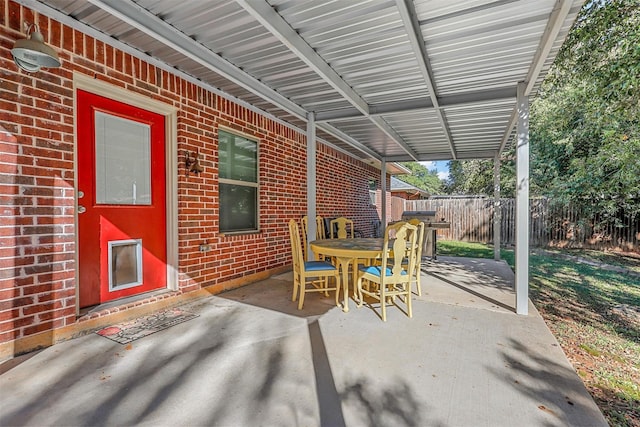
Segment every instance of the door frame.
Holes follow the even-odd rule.
[[[74,154],[74,212],[75,236],[75,297],[76,317],[80,316],[79,291],[79,266],[78,215],[78,161],[77,157],[78,137],[77,125],[78,127],[76,94],[78,89],[134,106],[164,116],[165,126],[166,211],[166,239],[167,245],[166,276],[167,290],[178,291],[178,232],[177,173],[178,169],[177,160],[177,118],[178,108],[142,95],[74,71],[73,76],[74,124],[74,141],[75,145]]]

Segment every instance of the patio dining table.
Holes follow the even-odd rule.
[[[343,305],[342,308],[344,312],[349,312],[348,299],[349,281],[348,275],[349,265],[353,263],[353,285],[355,286],[358,264],[358,260],[368,260],[382,257],[384,239],[380,238],[345,238],[341,239],[321,239],[309,242],[311,249],[315,254],[335,258],[342,275],[342,285],[344,289]]]

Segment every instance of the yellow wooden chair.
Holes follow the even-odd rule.
[[[321,216],[316,216],[316,238],[319,239],[325,239],[326,237],[325,223],[323,217]]]
[[[408,265],[403,268],[402,257],[392,257],[389,250],[383,251],[381,265],[363,266],[359,268],[357,284],[358,302],[358,307],[362,307],[365,295],[379,301],[381,305],[381,319],[386,322],[386,305],[390,302],[396,306],[396,296],[406,305],[406,313],[408,317],[412,317],[411,293],[412,273],[415,266],[417,252],[416,248],[417,240],[417,226],[404,222],[387,226],[384,236],[384,248],[389,248],[396,254],[408,253]],[[364,289],[363,281],[376,285]],[[392,241],[392,246],[388,245]]]
[[[344,217],[340,217],[334,219],[330,221],[330,234],[331,238],[354,238],[354,222],[351,220]]]
[[[299,227],[295,219],[289,220],[289,230],[291,243],[293,262],[293,292],[292,301],[295,301],[300,292],[298,307],[299,311],[303,308],[305,293],[310,292],[323,292],[328,296],[328,291],[336,291],[336,305],[338,305],[338,301],[340,285],[340,278],[339,271],[334,265],[327,261],[306,261],[303,257]],[[328,279],[334,277],[335,287],[329,287]]]
[[[305,261],[308,260],[308,241],[307,237],[308,229],[308,218],[305,214],[305,216],[303,216],[301,221],[302,227],[301,235],[302,239],[302,246],[303,256]]]
[[[304,259],[308,261],[308,250],[309,248],[307,236],[308,230],[308,218],[305,214],[302,219],[302,237],[303,251]],[[324,219],[320,216],[316,216],[316,239],[325,239],[326,237],[324,223]],[[315,258],[318,259],[325,259],[317,254],[316,253]]]
[[[414,219],[409,220],[409,223],[418,227],[417,231],[416,252],[416,260],[413,272],[412,273],[412,280],[416,285],[417,296],[422,296],[421,287],[421,276],[422,256],[425,233],[425,226],[424,222],[414,218]],[[407,257],[403,259],[403,266],[407,266],[409,262],[409,258]]]

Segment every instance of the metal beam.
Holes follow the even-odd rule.
[[[512,134],[518,118],[517,113],[517,104],[513,110],[510,117],[507,128],[506,128],[502,138],[498,152],[499,154],[503,152]]]
[[[518,98],[517,102],[518,114],[516,160],[516,234],[515,257],[515,279],[516,301],[516,314],[528,315],[529,263],[529,220],[530,216],[529,195],[529,100],[525,93],[525,83],[518,83]]]
[[[324,60],[273,8],[270,4],[263,0],[235,0],[241,6],[256,20],[276,37],[290,50],[294,53],[322,78],[363,114],[368,116],[369,110],[368,105]]]
[[[88,0],[89,2],[126,22],[159,41],[233,82],[301,119],[306,119],[307,112],[300,106],[241,70],[207,48],[140,6],[128,0]]]
[[[412,161],[418,161],[418,154],[410,147],[407,144],[397,132],[381,117],[370,117],[370,120],[374,123],[388,136],[403,148],[406,153],[411,157]]]
[[[496,154],[496,150],[480,150],[478,151],[471,151],[459,153],[457,158],[458,160],[473,159],[492,159]],[[418,161],[452,160],[451,153],[442,151],[433,153],[423,154],[419,156]],[[387,162],[406,162],[413,161],[409,156],[397,156],[390,156],[385,158]]]
[[[516,99],[516,89],[514,85],[513,87],[477,91],[445,96],[439,98],[439,106],[442,108],[457,108]],[[390,115],[400,115],[410,112],[429,111],[435,108],[431,99],[406,100],[370,105],[369,110],[369,116]],[[326,122],[350,120],[356,118],[363,118],[362,114],[355,108],[341,109],[319,112],[317,114],[317,122]]]
[[[45,15],[71,28],[83,33],[134,57],[146,62],[160,69],[177,76],[184,80],[204,89],[223,98],[233,102],[249,110],[262,115],[288,128],[298,131],[303,132],[300,128],[275,116],[270,113],[244,101],[186,73],[139,50],[91,27],[78,20],[36,0],[16,0],[16,2],[35,11]]]
[[[306,120],[308,112],[301,107],[226,61],[218,55],[206,48],[139,6],[127,0],[88,0],[93,4],[137,28],[228,79],[299,118]],[[336,131],[332,126],[322,126],[322,129],[328,132],[369,156],[380,159],[380,155],[346,134]]]
[[[348,144],[365,154],[372,157],[379,161],[382,159],[382,156],[370,148],[361,143],[338,129],[328,124],[321,124],[317,123],[317,127],[339,139],[343,140]]]
[[[501,258],[500,250],[501,244],[501,179],[500,175],[501,171],[500,154],[496,152],[494,159],[494,231],[493,236],[494,256],[494,260],[500,260]]]
[[[387,224],[387,184],[386,163],[386,159],[383,158],[381,161],[381,186],[380,184],[381,192],[381,229],[385,231]]]
[[[20,4],[49,17],[71,28],[88,35],[132,56],[137,58],[193,84],[256,113],[297,132],[303,133],[306,131],[277,117],[270,113],[229,94],[166,63],[161,61],[83,23],[74,18],[48,6],[37,0],[15,0]],[[338,139],[342,139],[345,143],[352,146],[363,153],[379,160],[380,156],[371,150],[365,152],[362,144],[345,134],[342,137],[334,134]],[[323,139],[316,136],[316,140],[348,156],[362,160],[354,154]]]
[[[307,253],[307,260],[312,260],[316,258],[307,244],[316,238],[316,180],[316,127],[314,113],[309,113],[307,120],[307,130],[306,134],[307,144],[307,196],[307,233],[305,253]]]
[[[413,158],[417,158],[416,154],[398,134],[382,118],[369,118],[369,107],[365,100],[348,84],[341,77],[274,9],[270,4],[263,0],[236,0],[249,14],[268,30],[299,58],[303,61],[325,81],[367,118],[386,134]]]
[[[441,125],[443,131],[449,145],[453,159],[457,158],[456,152],[448,122],[444,112],[440,107],[434,78],[419,22],[417,18],[413,0],[396,0],[396,4],[405,27],[409,41],[415,54],[420,69],[427,86],[430,98],[432,102]]]
[[[546,60],[571,9],[572,4],[572,0],[562,0],[557,2],[555,7],[551,13],[550,17],[542,37],[531,66],[525,80],[526,86],[524,96],[530,95]]]
[[[485,3],[483,2],[477,6],[467,7],[463,9],[448,13],[424,20],[419,23],[422,25],[429,25],[445,20],[450,20],[462,16],[467,17],[474,13],[481,12],[485,12],[490,9],[502,6],[507,4],[516,2],[521,0],[498,0],[493,2]]]

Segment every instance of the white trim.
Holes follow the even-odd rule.
[[[166,277],[168,290],[178,291],[178,220],[177,175],[178,171],[177,158],[177,107],[146,97],[142,95],[74,71],[73,77],[75,138],[75,146],[78,146],[77,125],[78,127],[76,96],[77,90],[83,90],[159,114],[164,116],[165,126],[166,192],[165,196],[166,210],[166,232],[167,258],[166,262],[167,270]],[[76,315],[80,314],[79,301],[79,265],[78,254],[79,250],[78,233],[78,221],[77,212],[78,202],[77,197],[74,203],[75,208],[76,246],[75,262],[77,267],[75,272],[76,292]],[[78,169],[77,150],[74,150],[74,185],[77,194],[78,188]]]
[[[135,107],[143,109],[166,116],[172,113],[176,113],[178,110],[176,107],[140,94],[98,79],[93,78],[84,74],[74,72],[73,79],[74,91],[78,89],[84,90],[90,92],[122,102],[126,103]]]
[[[109,288],[109,292],[114,292],[142,285],[143,281],[142,243],[142,239],[128,239],[126,240],[116,240],[108,242],[108,258]],[[136,281],[115,287],[113,283],[113,248],[119,246],[126,246],[129,245],[135,245],[136,253]]]
[[[259,183],[257,182],[246,181],[231,179],[223,178],[219,178],[217,182],[222,183],[233,185],[243,186],[248,187],[259,188]]]

